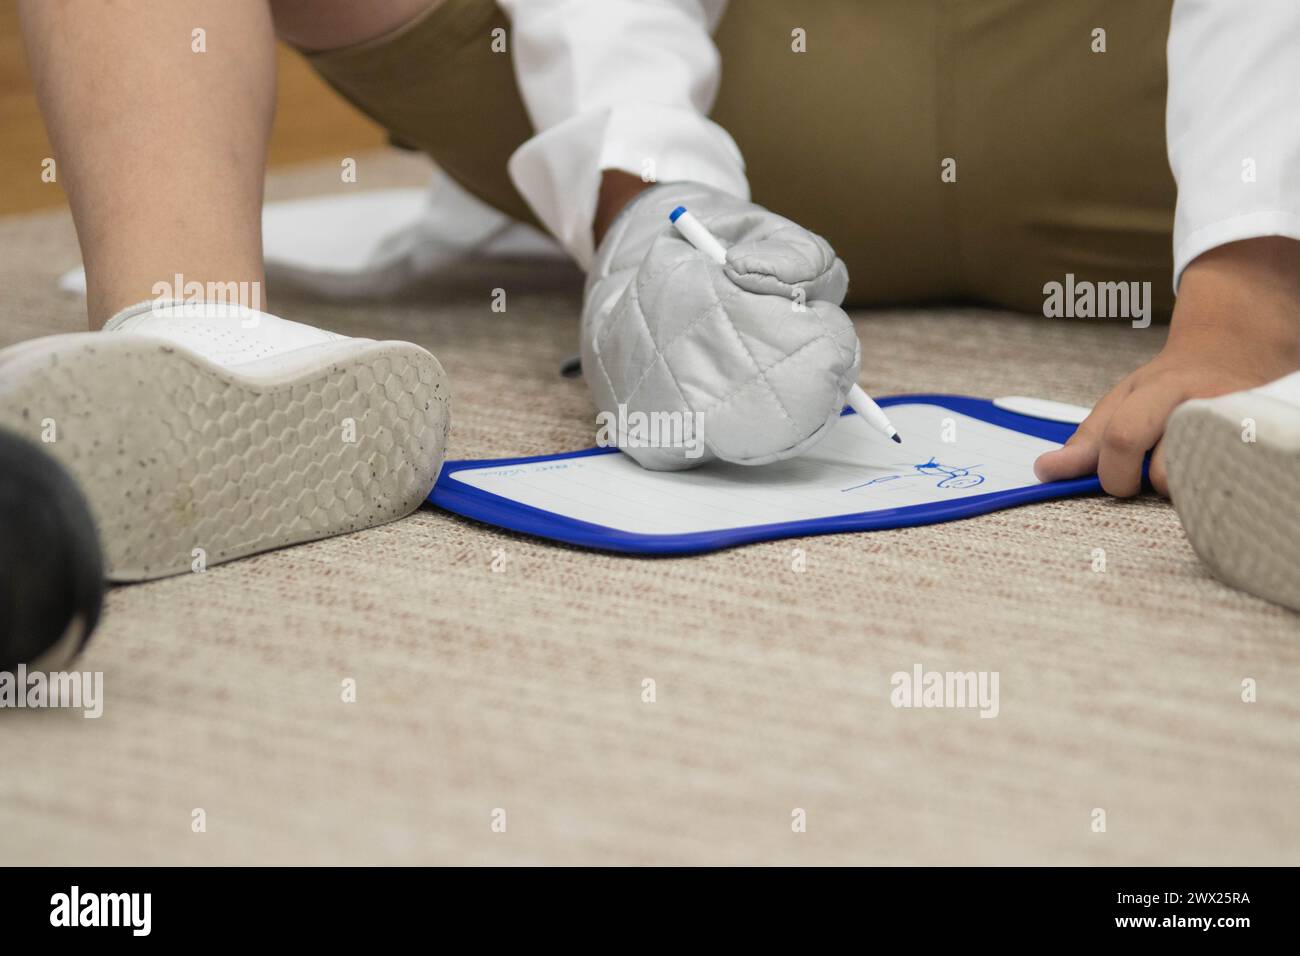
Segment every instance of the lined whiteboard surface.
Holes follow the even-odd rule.
[[[503,498],[576,520],[638,534],[685,534],[797,521],[944,502],[1037,485],[1031,464],[1039,454],[1060,447],[1059,443],[1031,436],[929,403],[891,404],[886,411],[905,443],[897,445],[853,415],[842,416],[824,441],[803,457],[762,466],[742,466],[714,462],[687,472],[649,472],[621,453],[521,463],[497,468],[461,468],[449,473],[457,481]]]

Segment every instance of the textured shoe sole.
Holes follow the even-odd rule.
[[[427,497],[442,465],[449,426],[449,389],[443,369],[431,354],[410,343],[346,341],[317,353],[319,360],[277,381],[241,376],[161,339],[114,333],[84,333],[37,340],[0,352],[0,423],[39,443],[74,474],[88,501],[104,548],[107,577],[116,581],[144,580],[193,570],[263,551],[373,526],[410,514]]]
[[[1300,611],[1300,421],[1295,410],[1274,399],[1241,392],[1221,399],[1191,401],[1179,407],[1171,418],[1164,438],[1171,498],[1193,548],[1215,575],[1230,585]],[[1243,421],[1249,417],[1255,421],[1255,442],[1243,441]]]

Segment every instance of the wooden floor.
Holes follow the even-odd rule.
[[[58,183],[46,183],[41,180],[42,162],[52,153],[34,97],[18,26],[17,0],[0,0],[0,130],[4,130],[0,150],[0,215],[58,206],[67,201]],[[331,91],[296,53],[283,47],[279,51],[279,76],[276,120],[270,146],[269,164],[275,166],[335,155],[345,156],[383,143],[384,132]]]

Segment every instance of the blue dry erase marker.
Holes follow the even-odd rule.
[[[683,206],[678,206],[669,215],[670,220],[685,239],[720,265],[726,262],[726,251],[718,239]]]
[[[669,215],[670,220],[682,236],[695,247],[719,264],[726,264],[726,249],[714,235],[683,206],[678,206]],[[860,386],[854,384],[849,391],[846,401],[858,416],[894,441],[902,444],[897,431],[878,404],[871,399]]]

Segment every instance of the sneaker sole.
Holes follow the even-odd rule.
[[[255,553],[378,525],[411,514],[430,493],[444,459],[449,423],[449,388],[443,368],[430,353],[410,343],[346,341],[314,353],[310,365],[275,378],[242,376],[163,340],[144,336],[81,333],[28,342],[0,353],[0,423],[39,443],[76,476],[96,521],[110,581],[146,580],[198,569]]]
[[[1172,414],[1164,440],[1171,497],[1193,549],[1217,577],[1230,585],[1300,611],[1300,467],[1300,424],[1293,408],[1273,398],[1250,393],[1240,393],[1217,399],[1186,402]],[[1246,418],[1255,420],[1255,442],[1242,441]]]

